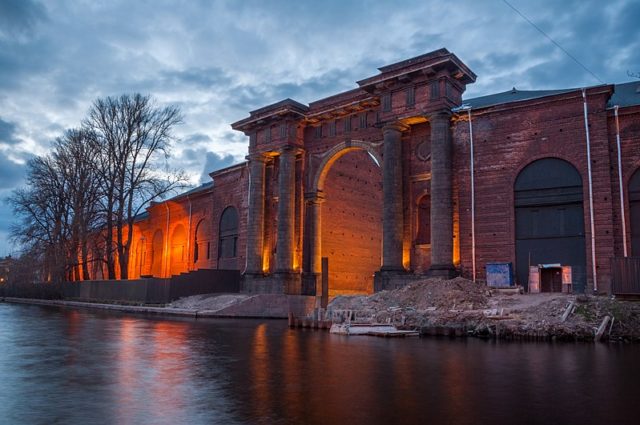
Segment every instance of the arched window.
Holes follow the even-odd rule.
[[[543,265],[540,271],[540,290],[545,291],[560,291],[562,287],[562,278],[560,266],[571,266],[572,282],[575,291],[583,291],[586,283],[586,259],[584,229],[583,193],[582,179],[578,171],[568,162],[555,158],[545,158],[533,162],[523,169],[517,177],[514,187],[516,230],[516,273],[519,284],[528,285],[529,267]]]
[[[238,215],[237,210],[233,207],[227,207],[223,213],[220,220],[219,245],[218,258],[233,258],[237,257],[238,222]]]
[[[193,258],[194,264],[205,259],[209,259],[209,243],[207,231],[208,231],[208,226],[207,221],[203,219],[204,220],[200,220],[196,227],[195,238]]]
[[[633,256],[640,256],[640,168],[632,176],[629,182],[628,187],[629,197],[628,195],[630,212],[629,216],[630,220],[631,240],[631,252]]]
[[[416,239],[415,241],[416,245],[421,245],[430,244],[430,210],[431,204],[430,195],[426,194],[419,199],[417,207],[417,220],[418,218],[417,226]]]

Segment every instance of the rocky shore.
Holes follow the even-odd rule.
[[[640,342],[640,302],[615,299],[608,296],[551,293],[547,294],[522,294],[515,290],[498,291],[462,278],[456,278],[451,280],[429,279],[413,283],[401,289],[381,292],[368,296],[341,296],[334,298],[326,311],[337,321],[350,316],[354,321],[365,322],[390,323],[402,329],[417,329],[424,335],[463,336],[520,340],[547,340],[588,341],[599,340]]]

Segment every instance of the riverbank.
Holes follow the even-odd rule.
[[[257,318],[286,319],[291,310],[299,316],[308,315],[313,308],[315,301],[314,297],[273,294],[204,294],[183,298],[165,306],[151,306],[114,303],[61,300],[48,300],[29,298],[20,298],[8,297],[0,298],[2,302],[76,308],[105,310],[129,313],[165,316],[178,316],[196,318]]]
[[[603,296],[552,293],[538,294],[521,294],[514,290],[496,291],[462,278],[456,278],[450,280],[432,279],[416,282],[398,290],[384,291],[368,296],[340,296],[332,300],[328,307],[329,313],[336,317],[352,316],[355,321],[366,322],[390,323],[402,329],[418,329],[422,335],[471,336],[487,338],[522,340],[553,340],[586,341],[600,340],[640,342],[640,303]]]

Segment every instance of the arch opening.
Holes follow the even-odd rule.
[[[219,230],[218,259],[218,268],[235,270],[239,269],[238,258],[238,242],[239,228],[238,230],[239,217],[236,208],[232,206],[228,206],[223,212],[220,219]]]
[[[177,275],[187,271],[186,250],[186,243],[187,237],[184,225],[178,224],[174,229],[171,237],[170,258],[170,275]]]
[[[371,152],[367,149],[351,146],[333,154],[318,174],[317,188],[325,193],[321,213],[321,257],[328,257],[329,273],[329,297],[344,294],[360,294],[373,292],[373,274],[380,269],[382,249],[382,213],[383,209],[382,188],[382,173],[380,167],[372,158]]]
[[[586,260],[582,178],[576,168],[566,161],[556,158],[544,158],[530,163],[518,174],[514,185],[515,213],[516,275],[518,282],[528,288],[530,267],[538,267],[539,287],[542,292],[558,292],[562,290],[563,279],[562,275],[563,267],[570,266],[573,291],[580,292],[584,291],[586,284]]]
[[[210,258],[210,245],[209,236],[207,232],[208,226],[207,220],[203,219],[198,222],[196,228],[194,238],[193,263],[198,267],[205,264]]]
[[[163,234],[161,230],[156,230],[153,236],[152,242],[151,259],[151,275],[155,277],[162,277],[163,257]]]

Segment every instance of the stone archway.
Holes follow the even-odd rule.
[[[360,150],[367,152],[380,168],[382,165],[382,159],[378,151],[379,146],[383,143],[375,143],[358,140],[347,140],[336,145],[323,154],[322,159],[315,174],[312,186],[312,192],[322,191],[326,177],[333,163],[334,163],[347,153]]]
[[[368,293],[373,291],[373,274],[380,269],[382,249],[382,186],[381,157],[377,149],[381,145],[363,141],[345,141],[335,146],[324,154],[315,173],[312,185],[313,191],[307,194],[307,218],[309,225],[308,241],[309,257],[309,273],[315,277],[317,291],[319,295],[319,278],[321,274],[321,257],[329,257],[329,295],[353,293]]]

